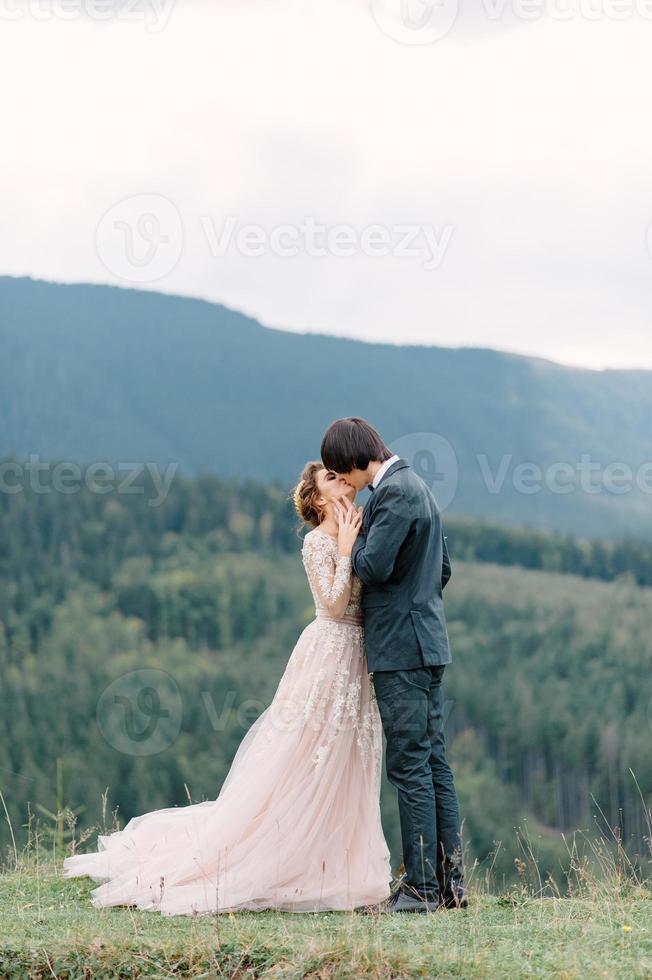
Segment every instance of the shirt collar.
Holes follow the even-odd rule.
[[[385,461],[378,470],[372,482],[372,487],[375,489],[378,485],[380,481],[387,471],[400,457],[395,454]]]

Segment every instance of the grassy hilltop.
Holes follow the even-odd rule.
[[[568,980],[652,977],[652,893],[641,888],[625,887],[617,877],[599,886],[595,881],[574,898],[539,898],[513,891],[502,896],[477,895],[468,910],[439,912],[428,916],[360,916],[353,913],[287,914],[270,912],[227,914],[218,916],[162,918],[159,914],[122,909],[95,910],[89,902],[90,880],[63,880],[55,865],[47,864],[0,875],[0,975],[7,980],[31,978],[166,978],[173,977],[284,978],[397,978],[401,977],[486,978],[556,977]]]

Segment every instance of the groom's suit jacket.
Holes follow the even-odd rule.
[[[447,664],[452,659],[441,593],[452,573],[437,503],[428,487],[404,459],[398,459],[384,474],[364,508],[362,528],[352,550],[352,568],[364,584],[362,598],[367,666],[369,672]]]

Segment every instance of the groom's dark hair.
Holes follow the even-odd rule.
[[[337,420],[331,424],[324,435],[321,446],[322,462],[326,468],[337,473],[348,473],[355,469],[365,470],[371,461],[385,462],[392,454],[377,431],[364,419],[357,417],[350,417]]]

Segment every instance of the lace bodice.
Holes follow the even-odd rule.
[[[339,556],[337,540],[316,527],[305,536],[302,551],[302,557],[315,603],[317,616],[326,616],[347,621],[362,622],[361,598],[362,583],[352,572],[350,557]]]

